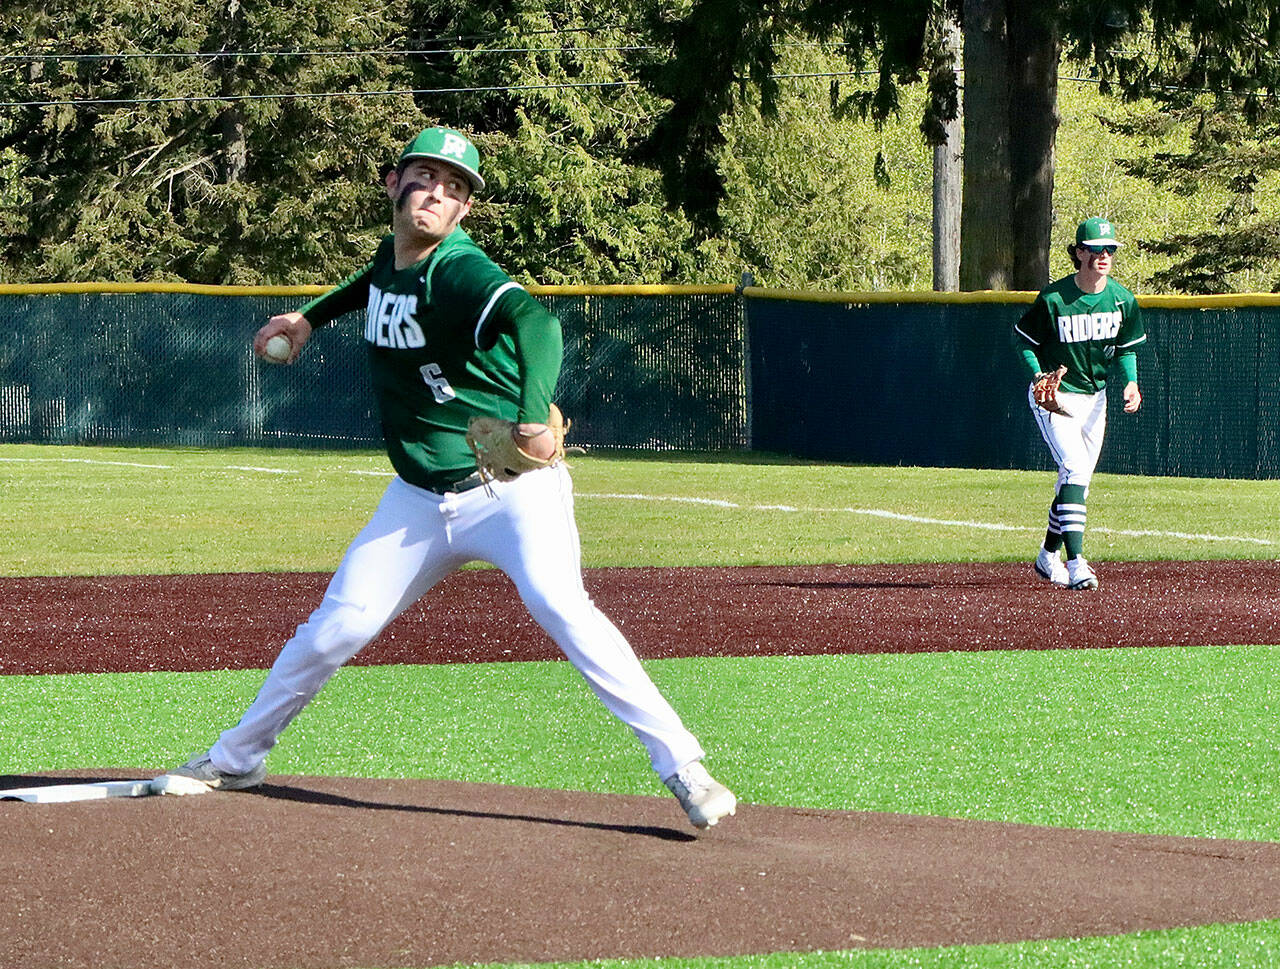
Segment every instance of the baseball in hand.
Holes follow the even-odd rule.
[[[288,361],[292,353],[292,345],[289,339],[282,334],[277,334],[268,340],[264,349],[264,355],[269,361],[277,363],[284,363]]]

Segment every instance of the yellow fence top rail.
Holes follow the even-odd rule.
[[[919,304],[1016,303],[1030,302],[1037,295],[1032,292],[1002,291],[946,292],[870,291],[866,292],[814,291],[745,287],[742,293],[752,298],[861,305],[866,304],[898,304],[915,303]]]
[[[823,292],[745,287],[743,294],[754,298],[849,304],[959,304],[992,303],[1003,304],[1028,303],[1034,300],[1036,293],[1028,291],[917,292]],[[1194,309],[1268,307],[1280,307],[1280,292],[1212,295],[1138,295],[1138,303],[1145,307]]]
[[[210,285],[181,282],[83,282],[70,283],[0,284],[0,295],[30,295],[104,293],[124,294],[137,293],[179,293],[197,295],[307,296],[322,294],[332,287],[325,286],[267,286],[245,285]]]
[[[1035,292],[1018,291],[934,292],[930,291],[854,292],[775,289],[755,286],[626,284],[606,285],[546,285],[532,284],[527,287],[531,294],[546,296],[710,296],[740,294],[749,298],[857,305],[880,304],[1027,304],[1035,298]],[[332,287],[319,285],[283,286],[247,285],[210,285],[179,282],[83,282],[67,283],[0,284],[0,295],[30,295],[96,293],[177,293],[218,296],[235,295],[307,298],[324,293]],[[1246,293],[1195,296],[1173,295],[1138,295],[1138,301],[1143,307],[1183,309],[1214,309],[1280,307],[1280,293]]]

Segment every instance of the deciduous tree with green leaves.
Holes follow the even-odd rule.
[[[927,139],[937,142],[940,121],[954,112],[947,94],[955,82],[939,81],[939,19],[958,19],[964,26],[965,197],[962,224],[961,288],[1039,289],[1047,280],[1047,248],[1051,230],[1057,75],[1063,55],[1092,64],[1103,84],[1130,98],[1149,96],[1168,100],[1207,87],[1236,93],[1247,120],[1256,121],[1278,89],[1280,62],[1271,54],[1280,39],[1280,12],[1263,0],[1189,4],[1175,0],[1062,0],[1053,4],[1030,4],[1015,0],[903,0],[860,4],[847,0],[692,0],[686,5],[655,5],[655,34],[670,44],[671,58],[645,75],[648,84],[672,102],[648,143],[648,156],[665,174],[669,195],[708,233],[716,232],[725,188],[713,160],[724,143],[719,129],[738,92],[753,82],[764,110],[772,111],[777,88],[770,80],[780,40],[798,33],[841,42],[852,65],[876,64],[880,84],[855,104],[871,118],[886,119],[899,105],[898,87],[929,77],[932,87],[921,125]]]

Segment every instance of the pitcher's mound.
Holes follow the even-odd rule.
[[[1280,918],[1280,844],[1090,832],[912,816],[746,805],[714,829],[695,833],[671,797],[616,796],[447,782],[274,776],[255,792],[40,805],[0,801],[0,865],[8,874],[0,907],[0,938],[13,965],[298,969],[349,966],[419,967],[454,963],[571,961],[614,957],[711,956],[874,947],[909,947],[1103,935],[1190,925]],[[42,781],[31,777],[0,777],[0,787],[29,787]]]

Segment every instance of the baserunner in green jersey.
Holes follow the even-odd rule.
[[[1117,364],[1124,379],[1124,412],[1133,414],[1140,408],[1142,398],[1137,381],[1136,348],[1146,340],[1140,308],[1133,293],[1110,278],[1114,256],[1120,245],[1109,220],[1091,217],[1078,226],[1075,244],[1067,247],[1077,272],[1046,287],[1014,327],[1015,341],[1032,382],[1028,389],[1029,406],[1058,468],[1057,488],[1049,512],[1047,533],[1034,562],[1035,573],[1053,584],[1076,590],[1097,589],[1099,580],[1083,554],[1087,495],[1104,437],[1107,407],[1105,390],[1109,371]],[[1065,366],[1058,397],[1067,413],[1053,413],[1038,404],[1033,393],[1036,379]]]
[[[437,582],[472,560],[493,563],[510,577],[525,606],[586,680],[599,699],[643,743],[654,771],[678,799],[694,826],[704,828],[735,812],[736,797],[702,767],[703,749],[650,679],[622,634],[593,604],[583,586],[570,476],[547,425],[562,361],[562,335],[559,321],[481,251],[459,226],[483,184],[476,147],[459,131],[437,127],[424,130],[408,144],[385,180],[393,227],[368,263],[330,292],[294,311],[271,318],[255,335],[255,351],[267,358],[272,339],[287,337],[291,363],[317,330],[349,312],[363,309],[362,327],[387,450],[396,474],[369,523],[350,545],[319,606],[284,646],[252,705],[208,750],[152,783],[157,794],[187,794],[255,787],[266,777],[265,760],[280,734],[334,673]],[[510,420],[512,438],[525,453],[549,464],[506,481],[482,477],[465,435],[473,416]]]

